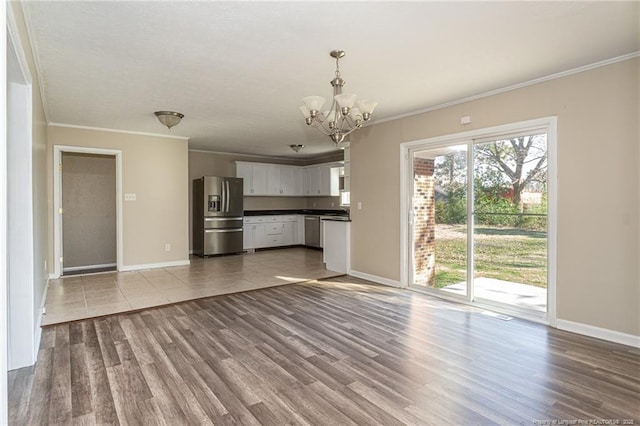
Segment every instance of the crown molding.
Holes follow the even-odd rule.
[[[74,129],[87,130],[107,132],[127,134],[135,135],[156,137],[188,141],[189,137],[167,135],[161,134],[149,133],[115,129],[103,128],[87,126],[75,125],[59,123],[49,123],[47,127],[73,128]]]
[[[640,57],[640,51],[636,51],[631,53],[597,62],[579,67],[556,73],[501,88],[459,99],[443,103],[417,110],[370,122],[369,125],[379,124],[400,119],[417,115],[442,109],[461,104],[492,96],[553,80],[595,69],[635,58]]]
[[[230,152],[214,151],[199,149],[189,149],[188,152],[194,152],[218,155],[236,156],[237,157],[254,158],[272,160],[278,160],[299,163],[303,165],[307,165],[307,163],[328,158],[334,157],[340,152],[334,151],[328,154],[319,154],[318,156],[299,158],[280,156],[274,156],[254,154],[250,154]]]
[[[274,156],[254,154],[239,153],[233,152],[213,151],[201,149],[189,149],[188,152],[194,152],[210,154],[219,155],[223,155],[239,157],[253,158],[270,159],[274,159],[286,161],[303,162],[303,160],[291,157],[279,156]]]

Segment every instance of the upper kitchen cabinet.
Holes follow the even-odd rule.
[[[244,196],[339,196],[339,165],[332,163],[302,167],[298,166],[246,162],[245,162],[236,162],[236,176],[244,179]]]
[[[243,178],[244,180],[243,192],[245,196],[267,195],[268,191],[268,186],[267,182],[268,174],[268,167],[269,165],[258,163],[236,162],[236,177]]]
[[[332,163],[313,166],[309,166],[304,169],[304,187],[306,196],[339,196],[339,168]]]
[[[268,172],[268,191],[269,195],[282,196],[303,196],[303,185],[302,170],[298,166],[275,165],[269,165]]]

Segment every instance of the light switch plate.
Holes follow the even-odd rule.
[[[125,196],[125,201],[136,201],[136,194],[134,193],[126,193]]]

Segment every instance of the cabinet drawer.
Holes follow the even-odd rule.
[[[266,246],[269,247],[276,247],[282,245],[282,236],[281,234],[279,235],[267,235],[266,238]]]
[[[282,224],[278,223],[279,224],[273,224],[267,225],[266,234],[269,235],[278,235],[282,234],[283,228]]]
[[[291,216],[286,216],[282,217],[283,220],[281,221],[288,222],[297,222],[298,220],[298,216],[293,215]]]
[[[283,218],[282,216],[278,215],[274,215],[272,216],[268,216],[268,222],[282,222]]]
[[[252,216],[248,217],[244,217],[244,222],[245,224],[264,223],[266,222],[266,217],[262,216]]]

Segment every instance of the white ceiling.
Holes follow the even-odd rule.
[[[39,67],[49,122],[190,137],[190,148],[217,151],[283,156],[309,156],[336,150],[331,141],[306,126],[298,109],[304,96],[319,95],[330,98],[335,63],[327,54],[335,48],[348,52],[340,64],[346,91],[380,102],[373,119],[384,119],[638,51],[639,43],[640,2],[422,2],[94,2],[27,2],[24,7]],[[169,131],[161,126],[153,114],[157,110],[173,110],[186,114],[181,124]],[[287,145],[302,143],[307,147],[296,155]]]

